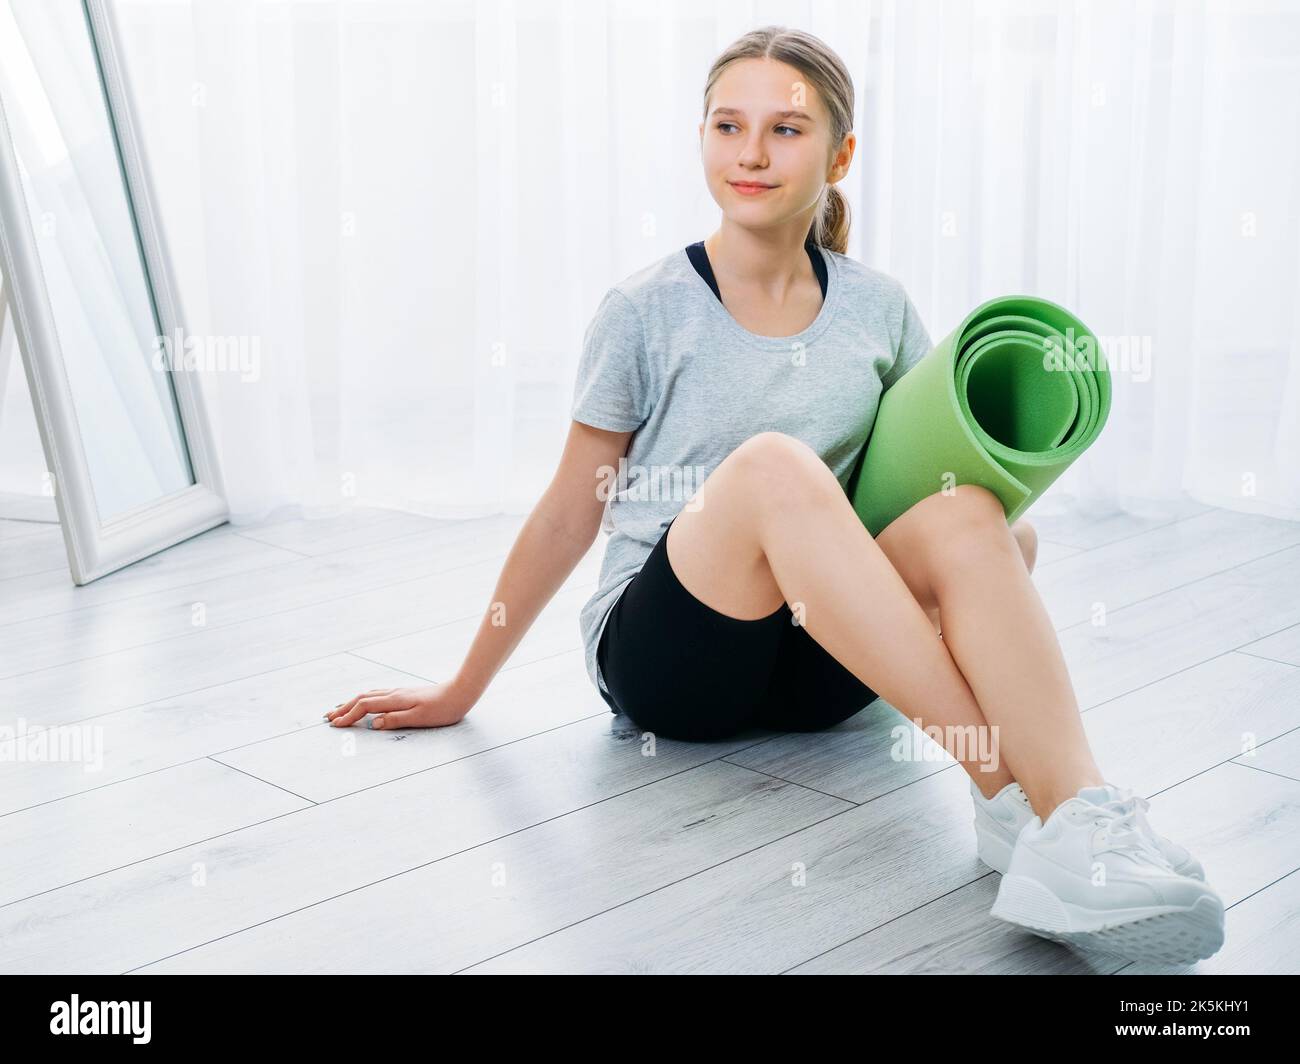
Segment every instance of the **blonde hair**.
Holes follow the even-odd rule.
[[[771,58],[796,68],[818,92],[830,114],[832,150],[837,151],[853,126],[854,88],[850,74],[839,56],[820,39],[804,31],[780,26],[770,25],[745,33],[719,55],[710,69],[704,89],[704,115],[707,119],[710,96],[719,77],[733,63],[748,58]],[[815,243],[842,254],[846,253],[851,220],[847,200],[834,184],[825,184],[809,235]]]

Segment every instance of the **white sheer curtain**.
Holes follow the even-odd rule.
[[[1207,3],[1202,0],[1091,0],[1075,3],[902,3],[877,5],[871,43],[860,67],[868,88],[863,166],[859,173],[864,261],[886,263],[909,287],[937,340],[982,299],[1008,292],[1028,292],[1064,302],[1099,334],[1116,371],[1112,414],[1100,440],[1053,487],[1085,506],[1140,509],[1147,500],[1189,497],[1226,508],[1300,520],[1300,62],[1300,5],[1290,2]]]
[[[981,299],[1019,291],[1064,302],[1102,336],[1117,372],[1111,421],[1098,443],[1055,484],[1052,496],[1092,508],[1134,509],[1186,498],[1300,520],[1300,4],[1195,0],[1020,0],[610,3],[573,0],[349,0],[292,2],[119,0],[130,64],[191,332],[256,339],[260,374],[208,373],[234,521],[256,520],[285,505],[312,515],[360,501],[448,517],[526,511],[546,484],[562,445],[581,334],[606,286],[714,229],[720,214],[701,177],[697,136],[704,78],[712,58],[741,32],[770,22],[808,29],[845,59],[857,85],[859,150],[844,188],[854,211],[851,255],[900,278],[938,341]]]

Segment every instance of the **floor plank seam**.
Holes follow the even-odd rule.
[[[855,807],[861,807],[865,802],[856,802],[851,799],[847,798],[779,776],[769,772],[736,762],[730,761],[729,756],[718,759],[736,767],[795,788],[846,803]]]
[[[1108,612],[1115,614],[1152,601],[1185,589],[1194,585],[1289,551],[1300,551],[1300,543],[1295,543],[1243,561],[1237,564],[1200,576],[1181,584],[1161,590],[1145,597],[1115,608]],[[1058,635],[1092,623],[1091,619],[1085,619],[1056,630]],[[1280,631],[1294,626],[1296,622],[1291,622]]]
[[[471,968],[503,956],[585,923],[711,871],[806,830],[819,826],[834,818],[854,811],[857,806],[851,804],[848,808],[842,809],[758,844],[747,850],[658,886],[597,912],[593,913],[492,955],[481,958],[449,974],[461,974]]]
[[[34,614],[12,621],[0,622],[0,629],[19,624],[27,624],[34,620],[41,620],[79,613],[86,610],[104,607],[114,607],[122,603],[127,603],[153,595],[164,594],[222,579],[256,575],[270,571],[289,564],[297,564],[298,559],[279,559],[269,565],[243,570],[220,577],[210,577],[200,580],[188,580],[184,582],[107,600],[100,602],[89,602],[44,614]]]
[[[1205,517],[1217,512],[1232,512],[1219,507],[1211,507],[1210,509],[1188,514],[1142,528],[1138,530],[1105,542],[1084,546],[1073,544],[1058,538],[1043,536],[1058,545],[1072,548],[1079,551],[1089,551],[1119,543],[1170,527],[1183,522]],[[1080,514],[1070,514],[1046,515],[1040,520],[1052,520],[1058,517],[1080,519]],[[1027,512],[1022,518],[1033,524],[1033,513]],[[1036,533],[1039,526],[1034,525]]]
[[[775,974],[788,974],[796,968],[801,967],[852,942],[865,937],[891,924],[908,917],[928,906],[942,901],[974,886],[996,873],[994,869],[989,869],[974,879],[953,888],[904,913],[900,913],[883,921],[879,924],[851,936],[847,939],[798,962]]]
[[[618,793],[588,804],[571,809],[540,821],[525,825],[490,839],[486,839],[482,841],[455,851],[440,856],[429,860],[392,873],[370,882],[354,887],[335,895],[315,901],[297,908],[257,922],[216,937],[212,939],[169,955],[151,960],[144,965],[140,965],[121,974],[129,974],[129,972],[137,971],[142,968],[164,961],[210,944],[262,925],[267,924],[294,914],[295,913],[309,909],[367,889],[373,886],[432,866],[441,862],[461,855],[483,847],[497,844],[513,835],[528,831],[538,826],[558,820],[584,810],[588,809],[605,801],[631,793],[644,787],[653,785],[682,774],[693,771],[711,762],[704,762],[699,764],[691,765],[662,777],[657,778],[648,782]],[[293,815],[307,810],[294,810],[280,816]],[[325,805],[341,799],[333,798],[325,802],[320,803],[320,805]],[[839,810],[833,815],[837,815],[841,812],[847,812],[852,810],[846,809],[844,810]],[[275,817],[261,823],[269,822],[281,817]],[[482,963],[482,959],[474,962],[475,964]],[[222,835],[213,836],[214,839],[222,837]],[[549,935],[557,932],[553,931],[546,933]],[[518,944],[510,949],[519,948]],[[130,864],[136,864],[141,862],[133,862]],[[231,834],[232,832],[222,833],[225,834]],[[620,906],[614,906],[610,908],[616,908]],[[85,877],[88,879],[96,877]],[[4,904],[15,904],[13,902]],[[688,876],[682,879],[691,878]],[[653,893],[653,890],[646,893]],[[584,920],[592,917],[585,917]],[[5,905],[0,905],[1,909]],[[767,845],[766,842],[761,845]],[[625,902],[619,904],[627,904]],[[183,849],[183,847],[177,849]]]
[[[287,788],[256,776],[246,770],[222,761],[213,755],[207,755],[203,760],[208,760],[223,767],[240,773],[265,785],[290,795],[302,801],[309,803],[310,807],[317,807],[320,803],[292,791]]]
[[[1244,646],[1248,646],[1290,630],[1292,628],[1296,627],[1296,625],[1291,625],[1285,628],[1268,636],[1261,637],[1259,640],[1253,640],[1249,643],[1243,645],[1243,648],[1237,648],[1236,652],[1240,653],[1263,660],[1270,661],[1279,664],[1288,665],[1299,667],[1293,662],[1252,651],[1244,649]]]
[[[1228,763],[1246,769],[1267,774],[1276,778],[1282,779],[1294,784],[1300,784],[1300,779],[1273,770],[1231,759]],[[1236,755],[1239,757],[1243,755]]]
[[[130,651],[156,647],[183,639],[195,638],[212,632],[238,628],[243,625],[260,622],[301,610],[325,607],[353,598],[405,585],[411,582],[409,577],[331,598],[318,600],[222,624],[211,625],[164,638],[117,648],[103,653],[69,660],[37,669],[1,677],[5,680],[35,675],[70,665],[96,661]],[[383,641],[417,634],[482,616],[481,612],[454,618],[437,625],[383,637]],[[419,580],[487,563],[480,561],[424,574]],[[562,586],[557,594],[567,589]]]
[[[1202,660],[1191,663],[1165,675],[1154,678],[1126,691],[1114,695],[1080,710],[1081,713],[1086,713],[1141,691],[1146,688],[1195,669],[1229,655],[1240,653],[1263,660],[1273,661],[1274,660],[1245,652],[1241,648],[1261,639],[1268,638],[1278,633],[1274,632],[1248,641],[1239,647],[1229,648]],[[1300,668],[1285,662],[1274,662],[1281,665],[1288,665],[1292,668]]]

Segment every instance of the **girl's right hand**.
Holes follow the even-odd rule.
[[[372,690],[354,696],[324,715],[333,727],[350,726],[368,715],[372,715],[368,725],[374,730],[387,730],[411,727],[441,727],[458,723],[469,711],[474,703],[448,684],[434,684],[425,686]]]

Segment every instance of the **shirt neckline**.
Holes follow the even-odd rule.
[[[690,244],[685,247],[692,265],[696,270],[708,283],[716,298],[721,298],[705,245],[704,239]],[[824,301],[828,288],[828,271],[824,258],[816,249],[816,245],[810,237],[803,244],[817,279],[819,289]]]
[[[711,313],[719,316],[728,328],[751,345],[773,351],[787,351],[797,344],[806,345],[828,328],[834,314],[840,291],[840,268],[835,257],[820,245],[814,245],[826,264],[828,285],[819,313],[807,327],[798,333],[783,337],[766,336],[754,333],[742,326],[727,309],[704,278],[696,271],[684,246],[678,253],[679,262],[684,263],[693,283],[702,287],[708,296],[708,302],[712,304]]]

